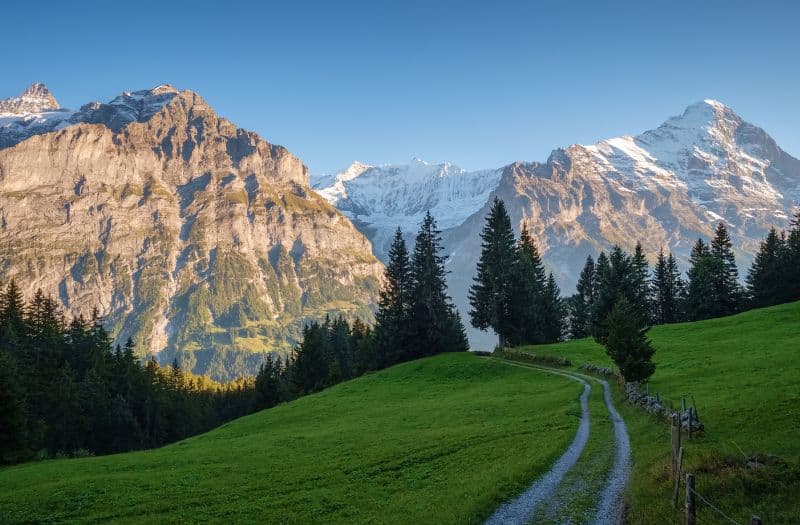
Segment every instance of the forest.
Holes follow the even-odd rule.
[[[447,271],[435,219],[427,213],[410,253],[399,228],[390,251],[374,325],[339,317],[309,322],[293,352],[285,357],[269,355],[256,376],[223,384],[183,371],[178,361],[161,367],[153,356],[140,358],[132,341],[116,345],[96,310],[88,320],[80,316],[68,321],[56,300],[40,291],[26,301],[13,279],[0,294],[0,463],[10,463],[64,456],[95,455],[157,447],[209,430],[227,421],[395,364],[436,354],[469,349],[462,321],[447,291]],[[482,251],[470,295],[470,322],[477,328],[495,330],[501,346],[550,343],[565,339],[591,336],[604,345],[628,381],[643,381],[653,373],[652,351],[645,332],[653,325],[721,317],[752,308],[800,300],[800,210],[795,215],[787,231],[772,230],[764,241],[742,286],[727,228],[719,222],[713,240],[696,240],[685,279],[673,254],[660,252],[652,270],[639,243],[632,254],[617,246],[586,261],[574,294],[563,299],[552,273],[548,274],[536,243],[524,226],[517,240],[503,201],[495,200],[482,233]]]

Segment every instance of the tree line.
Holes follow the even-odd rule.
[[[745,287],[741,283],[730,236],[724,223],[719,223],[710,242],[698,239],[691,251],[688,271],[684,280],[673,254],[661,250],[651,271],[640,242],[630,254],[617,245],[608,252],[600,252],[596,261],[589,255],[581,272],[574,295],[561,299],[551,272],[547,277],[537,246],[524,224],[519,240],[515,239],[509,216],[502,200],[495,198],[481,235],[481,253],[469,295],[471,324],[478,329],[492,329],[498,334],[500,346],[550,343],[567,338],[591,337],[604,346],[628,381],[645,381],[654,371],[652,356],[654,351],[646,335],[649,326],[686,321],[694,321],[735,314],[745,309],[800,300],[800,210],[796,213],[789,230],[779,233],[773,228],[763,242],[748,273]]]
[[[39,291],[26,303],[16,283],[12,280],[0,296],[0,464],[61,455],[101,454],[156,447],[212,428],[230,419],[246,414],[252,407],[252,378],[221,385],[207,378],[183,372],[176,361],[171,367],[160,367],[153,357],[143,362],[136,356],[133,342],[115,346],[96,311],[89,322],[80,316],[67,323],[57,301]]]
[[[308,394],[360,375],[405,361],[448,351],[467,351],[468,345],[463,325],[448,294],[440,239],[434,218],[428,213],[417,236],[413,255],[409,255],[400,230],[396,235],[373,329],[358,319],[351,323],[342,317],[307,324],[302,339],[287,358],[268,355],[255,378],[243,378],[225,385],[183,371],[177,360],[167,367],[159,366],[154,357],[139,359],[132,341],[116,347],[96,310],[89,321],[80,316],[68,323],[57,301],[39,291],[27,304],[14,280],[0,295],[0,463],[13,463],[37,458],[113,453],[160,446],[214,428],[226,421]]]

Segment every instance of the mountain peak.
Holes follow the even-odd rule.
[[[29,113],[39,113],[45,111],[60,110],[60,106],[50,91],[45,84],[39,82],[35,82],[25,89],[20,96],[0,100],[0,113],[22,114]]]

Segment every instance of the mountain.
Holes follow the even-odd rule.
[[[356,162],[343,171],[332,176],[315,177],[313,186],[321,195],[351,219],[371,240],[376,255],[384,261],[398,225],[409,239],[414,237],[425,214],[429,209],[436,218],[440,228],[447,229],[456,227],[481,208],[497,185],[501,175],[501,170],[467,171],[451,164],[431,164],[416,158],[406,164],[372,166]]]
[[[764,130],[745,121],[723,103],[708,99],[692,105],[657,128],[635,136],[618,137],[587,146],[577,144],[553,151],[546,162],[516,162],[477,180],[454,173],[454,187],[478,186],[481,190],[460,201],[457,196],[447,203],[451,209],[470,211],[467,217],[441,225],[448,256],[450,290],[463,316],[468,312],[467,291],[471,283],[480,249],[479,233],[494,196],[504,199],[517,232],[523,223],[533,232],[565,295],[571,294],[586,257],[618,243],[631,251],[638,239],[652,261],[661,247],[673,251],[685,268],[691,246],[698,236],[709,238],[719,220],[727,222],[743,274],[759,244],[771,226],[786,227],[791,209],[800,202],[800,161],[785,153]],[[370,195],[375,207],[353,208],[348,199],[337,198],[331,185],[320,193],[345,211],[377,246],[392,227],[384,224],[398,219],[379,206],[385,201],[394,202],[394,182],[374,174],[369,188],[359,187],[359,194]],[[477,346],[491,346],[495,340],[487,334],[471,331],[471,342]],[[422,197],[425,183],[415,181],[413,186]],[[349,196],[353,181],[342,180],[342,185]],[[359,176],[352,180],[365,185],[369,180]],[[428,172],[431,185],[437,176]],[[376,255],[383,258],[384,252],[376,249]]]
[[[107,103],[92,102],[75,111],[62,110],[44,85],[35,84],[21,96],[0,103],[0,281],[16,280],[28,296],[39,288],[57,296],[69,314],[89,316],[96,305],[120,342],[132,336],[141,352],[156,354],[165,362],[179,355],[185,367],[224,380],[255,369],[267,351],[287,351],[299,337],[305,322],[338,313],[369,319],[376,300],[382,266],[372,254],[370,242],[341,213],[310,189],[307,166],[283,147],[274,145],[218,116],[199,95],[164,84],[149,90],[126,92]]]

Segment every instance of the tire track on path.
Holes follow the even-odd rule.
[[[609,383],[602,379],[574,372],[567,372],[550,368],[511,362],[504,360],[507,364],[562,376],[581,382],[584,386],[584,391],[581,397],[581,424],[572,443],[550,470],[532,484],[530,488],[514,499],[500,506],[486,523],[491,525],[502,524],[522,524],[530,522],[537,508],[552,497],[562,482],[565,475],[578,461],[588,440],[590,415],[588,405],[588,398],[591,391],[590,381],[599,383],[603,388],[604,402],[613,426],[615,447],[613,464],[608,472],[602,490],[598,493],[593,520],[589,523],[596,525],[603,525],[621,522],[624,505],[623,494],[629,478],[631,465],[630,441],[625,423],[615,408]]]

